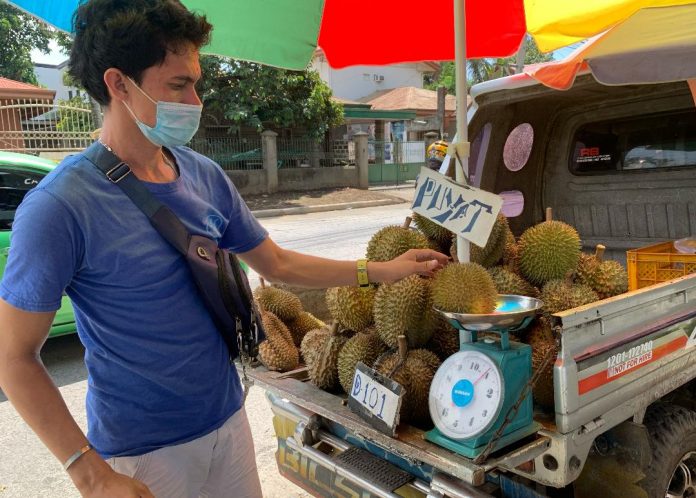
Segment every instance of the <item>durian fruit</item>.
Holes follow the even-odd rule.
[[[598,294],[602,299],[614,296],[628,291],[628,277],[626,269],[617,261],[607,260],[601,262],[597,270],[594,274],[592,279],[591,286]]]
[[[575,280],[579,283],[591,286],[592,275],[596,272],[603,259],[603,255],[605,250],[605,246],[601,244],[598,244],[594,254],[581,253],[575,272]]]
[[[362,331],[374,322],[373,313],[373,306],[376,289],[372,287],[366,288],[362,288],[355,286],[348,286],[344,287],[335,287],[327,289],[326,294],[326,300],[327,306],[333,318],[342,325],[356,332]]]
[[[544,341],[538,343],[533,346],[532,355],[532,368],[535,371],[542,367],[543,362],[547,355],[551,355],[551,358],[546,365],[537,382],[533,388],[533,398],[536,403],[546,408],[554,408],[554,402],[553,370],[556,356],[558,355],[558,349],[555,342]]]
[[[537,297],[539,293],[537,289],[526,281],[521,277],[502,266],[496,266],[488,270],[494,281],[498,294],[509,294],[533,297]]]
[[[550,207],[547,211],[547,221],[536,225],[526,230],[519,239],[519,260],[520,270],[525,279],[535,285],[542,285],[551,280],[564,278],[575,270],[580,256],[580,239],[576,230],[569,225],[560,221],[552,220]]]
[[[446,266],[436,273],[431,286],[434,306],[443,311],[472,314],[484,314],[491,313],[495,310],[498,293],[493,280],[489,273],[482,266],[475,263],[454,263]]]
[[[596,249],[595,255],[591,256],[585,255],[582,256],[576,270],[576,276],[577,280],[590,286],[595,290],[601,299],[617,295],[626,292],[628,288],[628,278],[626,270],[620,263],[612,260],[603,260],[603,256],[605,248],[601,243]]]
[[[411,347],[421,347],[426,343],[432,334],[434,324],[432,318],[430,295],[430,283],[428,279],[416,275],[412,275],[394,283],[381,285],[375,295],[373,312],[378,335],[385,344],[390,347],[396,347],[398,336],[405,335]]]
[[[388,376],[403,386],[405,391],[402,402],[400,413],[400,421],[427,426],[432,425],[429,413],[428,402],[429,389],[436,370],[441,365],[436,355],[426,350],[408,350],[406,337],[401,338],[398,351],[382,355],[375,363],[374,368],[383,375]],[[401,359],[401,366],[397,365]]]
[[[261,278],[261,285],[255,289],[254,295],[261,309],[272,313],[280,319],[285,322],[293,320],[297,318],[303,310],[300,299],[295,295],[287,291],[271,286],[266,286],[264,280]]]
[[[545,284],[541,292],[540,299],[544,303],[542,308],[543,312],[549,315],[597,301],[599,297],[595,291],[589,286],[581,284],[575,284],[568,280],[562,280],[552,280]]]
[[[306,333],[301,342],[300,348],[300,352],[305,364],[310,365],[313,361],[319,350],[320,345],[322,345],[331,334],[332,325],[323,325],[322,327],[311,330]]]
[[[545,316],[538,316],[532,324],[527,330],[525,342],[534,348],[538,343],[549,342],[555,342],[554,334],[549,321]]]
[[[459,351],[460,342],[459,341],[459,331],[453,328],[435,331],[426,345],[426,349],[427,349],[433,352],[443,361],[453,354]]]
[[[503,256],[508,232],[510,231],[507,219],[501,212],[497,217],[485,247],[481,248],[474,244],[470,244],[470,261],[481,265],[487,268],[494,266],[500,261]],[[459,262],[457,255],[457,237],[453,235],[450,253],[454,262]]]
[[[308,365],[308,372],[311,382],[319,388],[329,391],[335,391],[340,387],[338,373],[338,355],[348,339],[348,337],[340,333],[338,323],[334,322],[329,335],[324,337],[324,341],[318,347],[316,354],[314,354],[311,361]]]
[[[282,321],[272,313],[267,311],[261,311],[261,316],[266,334],[266,340],[259,345],[259,356],[262,363],[270,370],[285,372],[297,368],[299,364],[299,351],[295,346],[290,332]]]
[[[381,229],[373,235],[369,242],[367,247],[366,258],[371,261],[388,261],[404,253],[410,249],[417,248],[431,248],[431,244],[427,237],[422,233],[418,231],[410,229],[411,218],[407,217],[403,226],[388,226]]]
[[[506,233],[506,238],[502,260],[502,265],[511,272],[518,274],[519,272],[519,247],[514,235],[510,229]]]
[[[325,323],[317,318],[309,312],[302,311],[297,318],[286,323],[287,326],[293,338],[295,345],[299,347],[305,335],[311,330],[320,328],[325,326]]]
[[[339,381],[341,386],[345,392],[350,393],[357,363],[362,361],[366,366],[371,366],[379,356],[385,352],[387,348],[385,344],[375,335],[363,333],[359,333],[348,339],[343,347],[339,352],[337,365]]]
[[[448,250],[451,243],[452,233],[451,231],[424,216],[414,212],[413,215],[413,221],[421,232],[430,240],[435,243],[437,249],[441,251],[444,250]]]

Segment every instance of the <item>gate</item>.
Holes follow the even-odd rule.
[[[89,103],[78,98],[56,103],[50,100],[36,99],[15,99],[8,101],[0,101],[0,150],[38,155],[48,155],[48,153],[62,153],[82,150],[92,143],[91,133],[95,130],[93,112]]]
[[[425,143],[421,141],[369,141],[368,146],[369,176],[369,185],[398,185],[415,181],[421,167],[425,165]]]

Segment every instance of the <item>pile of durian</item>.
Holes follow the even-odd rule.
[[[430,278],[413,275],[398,282],[363,289],[356,287],[329,288],[326,293],[326,303],[334,322],[329,326],[304,310],[297,296],[277,288],[262,286],[255,291],[268,338],[260,347],[260,360],[270,370],[289,371],[304,363],[311,382],[321,389],[336,393],[350,391],[357,362],[362,362],[403,385],[405,390],[400,419],[425,428],[432,425],[428,411],[428,393],[432,379],[441,362],[459,349],[459,333],[434,309],[475,314],[493,313],[499,293],[538,297],[544,302],[543,313],[520,339],[533,346],[533,364],[536,369],[547,353],[557,354],[556,343],[547,316],[624,292],[627,288],[627,271],[616,262],[602,259],[603,250],[600,246],[595,254],[582,254],[578,232],[566,223],[553,220],[548,209],[547,220],[528,229],[517,240],[502,213],[498,216],[486,246],[481,248],[471,244],[471,263],[458,263],[456,256],[456,237],[445,228],[417,214],[412,215],[418,230],[410,227],[411,217],[404,225],[383,227],[369,240],[366,257],[372,261],[388,261],[413,248],[431,248],[452,255],[453,261]],[[552,360],[534,391],[534,399],[540,406],[553,407]],[[401,336],[407,348],[397,348]]]

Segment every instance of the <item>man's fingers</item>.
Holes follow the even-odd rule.
[[[434,271],[440,267],[440,263],[434,259],[426,260],[419,264],[420,268],[419,272],[423,275],[432,276]]]

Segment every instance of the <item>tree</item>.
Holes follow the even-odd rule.
[[[485,81],[516,73],[516,57],[488,59],[473,59],[467,60],[467,77],[469,86]],[[439,72],[432,78],[426,81],[426,88],[433,89],[443,85],[448,89],[448,93],[455,94],[455,71],[453,62],[443,62]],[[524,55],[524,64],[530,64],[552,61],[552,55],[541,53],[533,39],[527,35],[519,53]]]
[[[249,62],[225,59],[216,56],[204,55],[201,59],[202,77],[199,83],[199,92],[204,104],[204,114],[219,122],[227,121],[239,126],[244,125],[253,127],[260,131],[267,127],[282,128],[291,128],[300,127],[306,129],[309,135],[318,138],[322,137],[329,129],[342,123],[343,119],[343,107],[331,99],[331,91],[314,70],[290,71]]]
[[[49,42],[54,36],[49,28],[32,17],[23,13],[14,7],[0,0],[0,76],[15,80],[38,85],[30,54],[32,49],[38,49],[45,53],[49,53]]]

